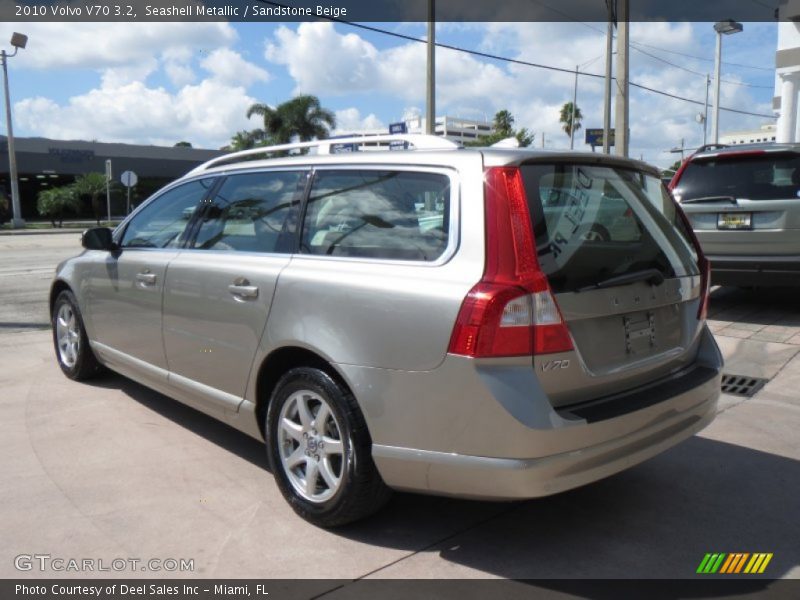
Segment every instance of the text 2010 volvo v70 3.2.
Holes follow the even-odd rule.
[[[708,267],[684,217],[662,186],[656,170],[642,163],[606,156],[499,148],[465,149],[436,137],[404,136],[411,151],[335,153],[339,140],[292,145],[316,152],[286,156],[287,146],[247,151],[209,161],[154,195],[114,230],[90,229],[83,236],[84,253],[59,265],[50,298],[55,351],[62,371],[74,380],[86,379],[105,366],[264,440],[279,489],[299,514],[320,526],[342,525],[376,511],[392,489],[482,499],[521,499],[553,494],[603,478],[647,459],[695,433],[713,419],[720,388],[721,356],[705,322],[708,287]],[[253,161],[254,154],[272,152],[278,157]]]

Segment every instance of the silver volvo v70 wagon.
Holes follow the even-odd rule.
[[[440,138],[421,136],[369,138],[374,142],[403,141],[412,150],[336,153],[337,144],[362,144],[363,139],[321,141],[245,151],[211,160],[154,195],[115,229],[90,229],[83,236],[84,253],[59,265],[50,296],[54,342],[59,366],[68,377],[81,381],[107,367],[266,441],[270,465],[282,493],[301,516],[323,527],[344,524],[377,511],[392,489],[482,499],[521,499],[553,494],[603,478],[647,459],[697,432],[713,419],[720,388],[722,358],[705,322],[709,272],[686,218],[662,186],[657,170],[642,163],[603,155],[497,148],[465,149]]]

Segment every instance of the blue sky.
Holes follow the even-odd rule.
[[[382,128],[403,116],[424,111],[425,78],[424,45],[339,24],[321,23],[32,23],[0,24],[0,39],[8,39],[13,29],[30,35],[29,47],[9,62],[16,135],[168,145],[184,139],[199,147],[222,147],[237,130],[258,126],[244,117],[247,107],[255,101],[275,105],[298,93],[316,93],[324,105],[337,113],[340,132],[362,127]],[[437,53],[437,113],[470,118],[490,118],[499,109],[510,109],[519,125],[537,134],[535,144],[563,148],[570,142],[558,124],[558,108],[572,97],[573,76],[481,58],[443,49]],[[437,41],[493,54],[570,69],[588,63],[584,70],[602,74],[605,43],[602,23],[444,23],[437,27]],[[710,23],[633,23],[631,38],[641,46],[631,51],[631,80],[666,92],[702,100],[706,91],[703,73],[712,72],[715,37]],[[724,38],[723,105],[771,115],[777,30],[776,23],[746,23],[743,33]],[[675,158],[664,151],[684,141],[689,148],[702,142],[702,130],[694,118],[703,107],[640,91],[633,91],[631,109],[632,155],[663,166]],[[585,114],[584,127],[602,127],[602,79],[580,78],[578,104]],[[756,127],[771,119],[722,113],[721,132]],[[421,38],[425,36],[425,24],[381,23],[369,25]]]

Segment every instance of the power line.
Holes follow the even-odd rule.
[[[633,46],[641,46],[668,53],[688,58],[710,62],[714,62],[714,59],[667,49],[636,41],[632,41],[629,43]],[[723,61],[722,64],[725,65],[764,71],[773,72],[774,69],[766,67]]]
[[[515,64],[575,75],[575,70],[510,58],[439,42],[435,42],[435,46],[484,58]],[[419,43],[427,43],[426,40],[407,35],[359,23],[344,20],[333,17],[319,16],[318,19],[339,23],[352,27]],[[701,105],[705,105],[704,101],[695,100],[662,91],[629,81],[630,86],[675,99]],[[720,110],[746,115],[773,119],[778,117],[770,115],[719,106]],[[578,71],[578,75],[596,78],[604,78],[604,75]],[[285,6],[269,0],[258,0],[259,2],[279,7]]]
[[[436,41],[436,46],[494,60],[571,74],[576,74],[574,70],[504,57],[484,52],[454,46]],[[353,27],[421,43],[425,43],[425,40],[402,34],[362,24],[339,20],[339,22]],[[672,94],[630,81],[628,85],[653,93],[695,104],[704,106],[705,102]],[[720,110],[740,114],[765,118],[777,118],[773,115],[769,115],[720,106]],[[604,75],[578,71],[579,75],[596,78],[604,78]]]
[[[634,50],[640,53],[678,69],[706,78],[708,75],[704,73],[690,69],[649,53],[634,46],[632,46]],[[722,79],[719,79],[721,83],[746,87],[764,89],[774,89],[773,86],[768,86],[758,85]]]
[[[574,17],[539,0],[532,0],[537,4],[576,23],[605,35],[607,31]],[[640,42],[629,41],[631,45],[638,45],[665,52],[699,60],[714,62],[712,58],[698,56],[667,49]],[[759,66],[723,61],[722,64],[730,66],[753,69],[757,70],[772,71],[772,69]],[[760,3],[758,0],[750,0],[768,8],[774,8]]]

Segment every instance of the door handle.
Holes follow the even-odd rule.
[[[156,274],[151,273],[148,271],[144,271],[136,274],[136,281],[141,283],[145,285],[154,285],[157,279]]]
[[[228,286],[228,289],[231,294],[239,299],[254,299],[258,297],[259,292],[259,288],[250,284],[248,280],[244,278],[237,278],[234,283]]]

